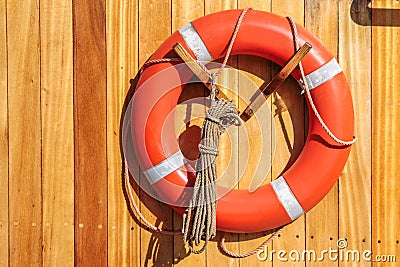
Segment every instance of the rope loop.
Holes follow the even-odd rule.
[[[207,146],[203,144],[199,144],[199,150],[201,154],[208,154],[216,156],[218,156],[219,152],[218,148],[211,146]]]
[[[299,63],[299,67],[302,79],[302,85],[303,83],[305,93],[312,110],[321,126],[325,131],[336,143],[347,146],[354,144],[357,140],[358,139],[354,136],[353,136],[352,140],[348,141],[343,140],[337,137],[328,127],[319,113],[316,107],[310,92],[309,88],[301,61]],[[295,48],[296,52],[299,48],[299,39],[296,25],[292,18],[290,17],[286,17],[288,20],[290,24],[292,30]]]
[[[272,242],[274,238],[280,234],[284,227],[282,227],[280,228],[271,234],[272,235],[266,239],[268,240],[265,241],[260,245],[256,248],[246,253],[241,254],[235,253],[227,249],[225,245],[225,236],[222,237],[219,243],[219,247],[220,247],[224,254],[233,258],[243,258],[251,256],[260,251],[271,242]]]

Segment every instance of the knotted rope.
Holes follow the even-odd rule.
[[[220,74],[225,67],[229,58],[241,24],[245,15],[252,7],[248,7],[243,10],[238,19],[222,64],[220,68],[215,72],[210,72],[202,62],[197,62],[211,80],[212,87],[210,94],[211,106],[207,112],[202,131],[202,140],[199,146],[200,154],[196,164],[196,181],[194,186],[193,195],[188,208],[183,217],[183,226],[182,231],[175,231],[161,230],[146,220],[141,213],[134,200],[132,190],[129,184],[129,175],[128,164],[126,159],[124,172],[125,180],[128,196],[136,213],[137,213],[141,220],[151,231],[168,235],[175,235],[182,234],[185,243],[189,242],[189,248],[192,253],[198,254],[204,251],[210,239],[214,238],[216,234],[216,199],[217,201],[215,179],[217,178],[216,159],[219,153],[218,149],[220,136],[230,125],[241,125],[240,118],[236,111],[236,106],[234,102],[216,98],[215,78]],[[139,71],[140,75],[146,67],[155,64],[167,62],[182,62],[181,58],[165,58],[151,60],[146,62]],[[198,246],[203,235],[205,238],[205,243],[200,250],[195,250],[192,245],[193,241]],[[192,212],[194,213],[192,218]]]
[[[243,10],[238,19],[227,50],[225,57],[221,66],[217,71],[212,73],[200,62],[198,63],[211,79],[212,88],[210,94],[211,106],[206,115],[202,130],[202,140],[199,146],[200,154],[196,164],[196,179],[192,197],[189,203],[189,206],[183,217],[183,225],[182,229],[184,242],[189,244],[189,248],[192,253],[199,254],[205,250],[209,240],[216,236],[216,208],[217,198],[215,181],[217,177],[216,158],[219,152],[218,148],[219,144],[220,136],[229,126],[234,125],[239,126],[241,122],[236,110],[234,101],[228,101],[224,99],[216,99],[215,77],[221,74],[227,63],[239,30],[241,24],[245,15],[251,8],[248,7]],[[203,247],[198,250],[194,249],[192,242],[194,241],[195,245],[200,245],[200,240],[204,235],[205,241]],[[191,221],[192,216],[193,211],[193,221]]]
[[[211,99],[211,106],[207,113],[202,129],[202,140],[199,146],[200,154],[196,164],[196,179],[193,194],[188,207],[183,217],[183,238],[185,243],[189,242],[189,248],[192,253],[199,254],[204,251],[210,239],[214,238],[216,234],[216,208],[217,198],[215,181],[217,176],[216,158],[219,152],[218,147],[221,134],[225,132],[226,128],[232,125],[240,126],[240,119],[235,109],[235,102],[222,99],[215,99],[215,72],[212,75],[212,85],[210,97]],[[198,250],[194,249],[192,243],[194,240],[195,245],[199,245],[203,234],[205,238],[205,242],[202,248]],[[191,223],[192,215],[193,211],[193,220]]]

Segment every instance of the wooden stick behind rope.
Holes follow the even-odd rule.
[[[258,92],[252,97],[253,101],[247,106],[240,116],[242,120],[246,121],[252,117],[257,110],[261,107],[264,102],[273,92],[277,90],[280,86],[288,77],[300,62],[311,49],[312,45],[306,42],[292,57],[285,65],[277,75],[269,82],[263,84]],[[182,59],[204,85],[209,89],[211,89],[210,76],[205,66],[195,60],[185,48],[179,43],[176,43],[173,47],[175,51]],[[215,85],[216,87],[216,97],[219,99],[223,98],[229,101],[229,98],[224,94],[219,85]],[[239,114],[241,112],[236,108]]]
[[[198,78],[210,91],[211,89],[210,76],[204,68],[204,64],[203,66],[194,59],[190,54],[180,43],[176,43],[173,47],[175,51],[179,56]],[[215,84],[216,90],[216,95],[217,99],[221,99],[222,98],[227,100],[230,101],[230,100],[223,92],[220,85]]]
[[[245,109],[240,116],[242,120],[246,121],[251,118],[254,114],[262,105],[269,96],[280,87],[280,86],[288,77],[305,56],[311,49],[312,45],[307,42],[292,56],[292,57],[285,65],[280,71],[279,73],[275,75],[273,79],[268,83],[261,86],[260,90],[255,93],[251,99],[254,99]]]

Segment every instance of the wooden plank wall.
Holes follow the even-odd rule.
[[[179,236],[171,237],[151,233],[138,222],[127,203],[122,184],[122,169],[120,121],[131,85],[140,67],[165,39],[181,26],[201,16],[222,10],[250,7],[292,17],[324,42],[337,57],[348,79],[352,92],[358,141],[353,147],[349,160],[338,182],[325,199],[309,213],[289,226],[268,246],[268,250],[314,250],[318,253],[328,248],[337,249],[337,239],[346,239],[348,250],[372,250],[372,259],[377,255],[396,255],[397,263],[379,262],[347,262],[343,260],[332,261],[326,256],[324,262],[303,261],[289,262],[295,266],[394,266],[400,261],[400,165],[397,159],[399,154],[400,78],[400,2],[395,0],[295,0],[197,0],[193,1],[179,0],[0,0],[0,266],[203,266],[280,266],[288,264],[277,259],[260,261],[256,255],[243,259],[232,259],[221,254],[215,242],[210,243],[206,252],[200,255],[188,255]],[[268,180],[274,179],[292,155],[299,153],[306,131],[307,118],[304,102],[300,95],[286,93],[299,89],[290,79],[269,103],[277,132],[277,151]],[[149,221],[165,229],[180,229],[181,219],[168,206],[157,203],[134,185],[136,201],[140,198],[140,209]],[[268,80],[277,71],[277,67],[262,59],[240,56],[231,59],[229,64]],[[228,236],[227,248],[244,253],[260,244],[267,233]],[[234,173],[240,172],[242,142],[240,132],[232,131],[231,137],[221,143],[233,151]],[[273,101],[282,98],[291,113],[276,114]],[[229,77],[239,94],[245,82],[236,73]],[[287,140],[291,146],[296,139],[296,145],[289,154]],[[287,136],[283,136],[281,125],[286,125]]]

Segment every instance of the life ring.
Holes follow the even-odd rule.
[[[337,180],[349,156],[350,146],[339,145],[332,140],[317,120],[309,107],[309,125],[307,139],[300,155],[293,165],[272,182],[262,186],[252,193],[247,190],[232,190],[217,202],[217,230],[241,233],[246,232],[257,232],[275,228],[291,222],[314,207],[329,191]],[[138,162],[148,179],[152,187],[158,195],[180,213],[184,212],[180,204],[191,173],[184,168],[185,162],[179,148],[172,121],[168,116],[175,108],[182,90],[182,86],[190,77],[181,73],[178,69],[172,67],[176,63],[170,62],[162,62],[145,68],[137,85],[134,97],[130,123],[133,144]],[[354,129],[354,112],[349,86],[341,69],[334,57],[320,41],[301,26],[297,25],[300,44],[311,43],[313,48],[302,61],[307,80],[310,86],[312,98],[321,116],[332,131],[338,136],[344,139],[352,139]],[[184,26],[167,39],[149,59],[154,60],[175,56],[172,47],[179,42],[199,60],[209,61],[223,57],[241,10],[231,10],[216,13],[202,17]],[[293,54],[293,38],[290,26],[286,18],[267,12],[250,10],[243,21],[231,54],[243,54],[263,57],[282,66]],[[291,75],[296,79],[301,79],[297,68]]]

